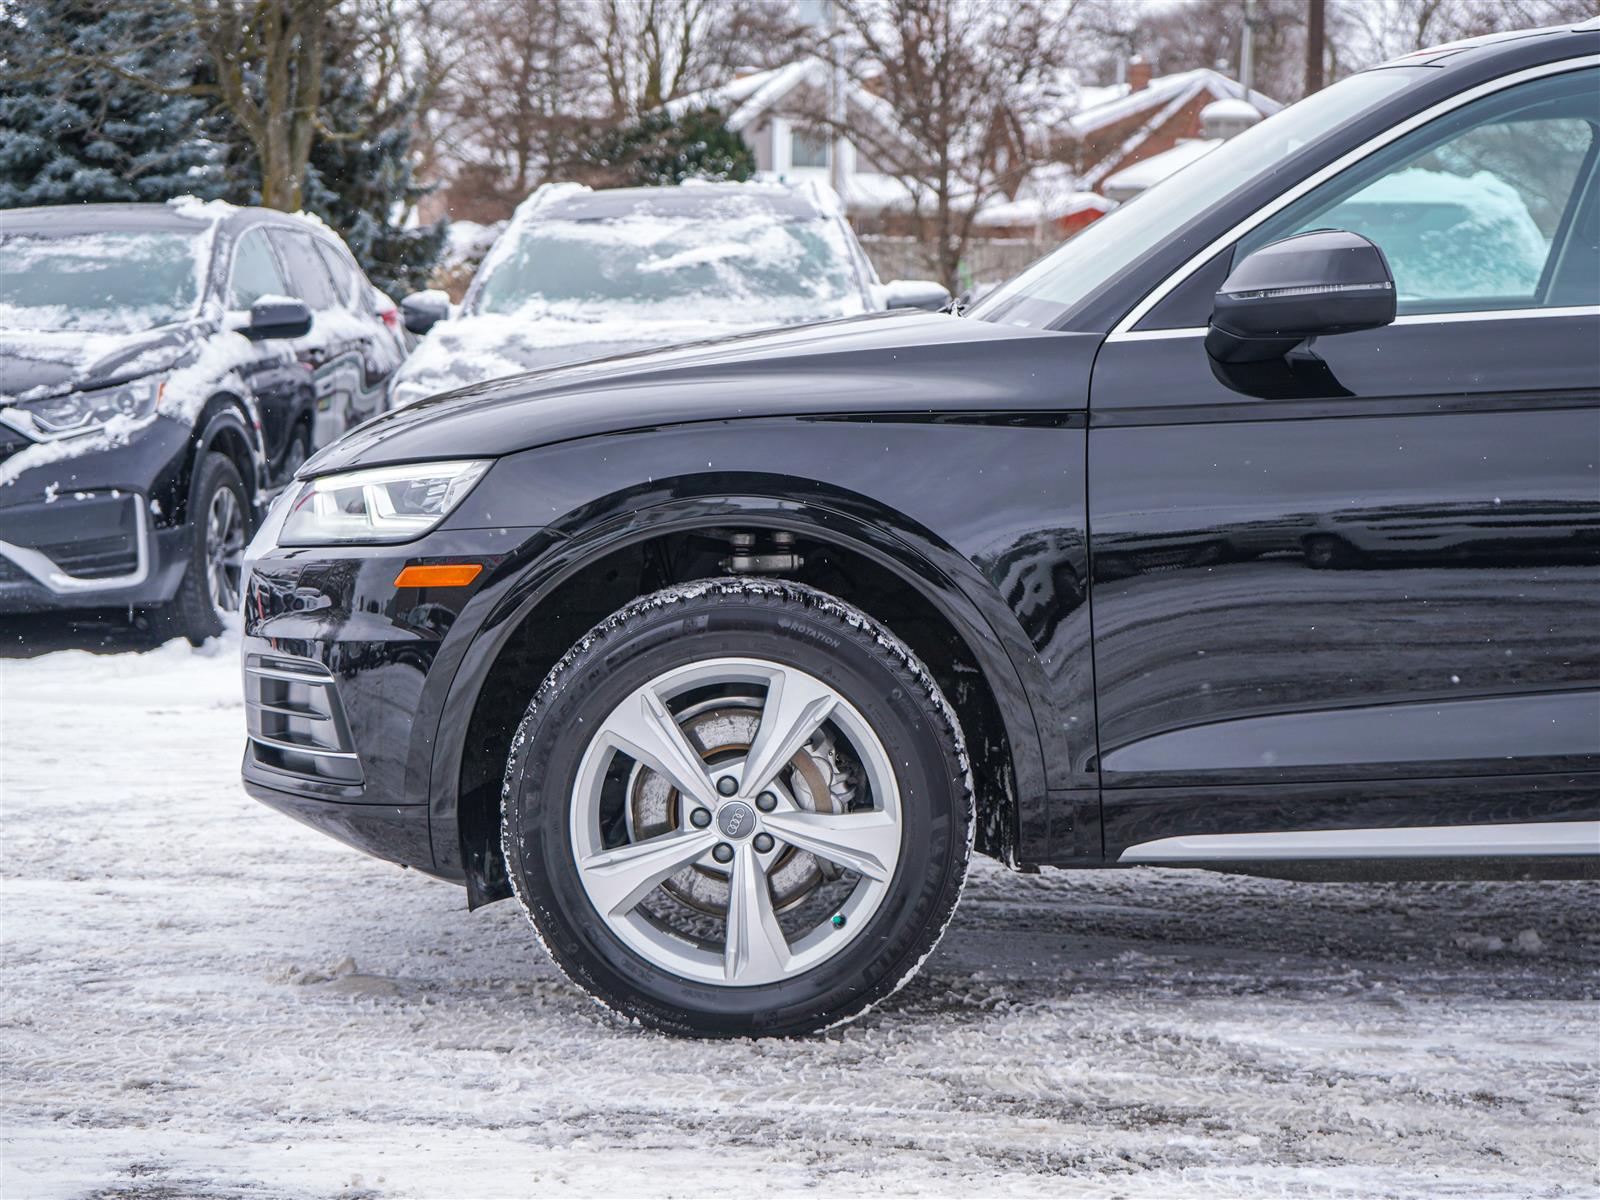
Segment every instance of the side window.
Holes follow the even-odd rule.
[[[332,282],[316,251],[311,235],[276,228],[270,235],[288,267],[294,292],[314,310],[324,311],[336,307],[337,301]]]
[[[335,249],[320,239],[314,242],[316,252],[322,261],[333,282],[334,289],[341,304],[350,307],[357,294],[357,279],[354,267]]]
[[[273,252],[264,234],[257,229],[248,231],[235,245],[230,279],[228,307],[232,310],[247,310],[261,296],[288,294],[289,290]]]
[[[1586,299],[1573,299],[1573,271],[1562,264],[1595,258],[1581,243],[1593,221],[1582,210],[1593,205],[1600,71],[1589,69],[1533,81],[1487,97],[1412,132],[1292,204],[1241,242],[1233,261],[1265,243],[1313,229],[1340,228],[1361,234],[1382,248],[1394,275],[1401,314],[1477,311],[1600,302],[1600,277],[1589,279]]]

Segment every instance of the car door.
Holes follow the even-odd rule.
[[[292,344],[301,363],[310,371],[316,399],[312,428],[311,449],[321,448],[339,436],[348,427],[360,380],[360,348],[347,323],[339,320],[339,298],[309,232],[278,227],[271,230],[272,239],[288,270],[292,294],[304,300],[313,313],[311,332]]]
[[[283,478],[286,458],[296,429],[309,419],[315,400],[311,381],[288,344],[275,338],[251,342],[251,358],[238,369],[252,393],[260,416],[270,479]],[[290,284],[264,229],[257,227],[245,230],[232,245],[227,277],[226,299],[231,325],[242,326],[248,319],[251,304],[265,296],[290,294]]]
[[[1169,293],[1134,330],[1108,338],[1093,369],[1089,484],[1098,716],[1107,855],[1172,834],[1592,819],[1600,802],[1600,371],[1600,207],[1596,194],[1600,80],[1592,69],[1560,71],[1489,94],[1394,140],[1272,214]],[[1270,365],[1228,367],[1209,358],[1195,314],[1238,258],[1269,242],[1315,228],[1345,228],[1369,237],[1386,253],[1396,281],[1400,317],[1387,328],[1323,338]]]
[[[405,358],[397,311],[389,310],[395,328],[390,328],[378,312],[375,291],[359,270],[347,251],[322,238],[315,238],[315,249],[330,277],[338,300],[335,320],[348,330],[349,337],[360,357],[360,378],[352,399],[349,415],[350,425],[364,421],[381,410],[389,378]]]

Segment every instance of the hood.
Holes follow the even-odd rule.
[[[131,380],[170,367],[184,355],[191,340],[189,327],[180,325],[132,334],[72,331],[0,330],[0,403],[40,399],[63,392],[96,388]]]
[[[649,320],[632,319],[582,320],[509,314],[474,314],[442,322],[426,336],[397,374],[394,383],[399,404],[503,377],[657,348],[704,341],[772,327],[775,322],[730,322],[699,319]]]
[[[1101,334],[1035,331],[943,314],[898,311],[820,324],[792,327],[536,372],[463,389],[381,415],[318,453],[302,469],[303,476],[394,462],[497,456],[580,437],[698,421],[786,415],[977,413],[1082,410],[1087,404],[1089,371]]]

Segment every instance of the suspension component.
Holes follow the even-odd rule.
[[[805,563],[804,557],[796,551],[794,534],[786,531],[773,531],[767,537],[767,545],[761,546],[757,533],[749,531],[738,531],[731,534],[729,540],[732,553],[721,561],[721,568],[731,574],[781,574],[799,570]]]

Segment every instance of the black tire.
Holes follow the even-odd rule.
[[[551,672],[538,691],[513,740],[503,788],[503,849],[513,886],[544,947],[569,978],[599,1002],[630,1020],[673,1034],[698,1037],[787,1036],[811,1033],[856,1017],[903,986],[934,947],[953,913],[965,880],[974,824],[971,780],[957,719],[930,675],[906,646],[866,615],[812,588],[777,580],[716,578],[635,600],[591,631]],[[668,972],[630,949],[599,916],[580,881],[567,825],[579,769],[590,739],[574,732],[595,729],[624,697],[660,674],[698,661],[741,655],[809,673],[840,694],[860,713],[886,750],[900,794],[902,829],[900,858],[882,901],[853,940],[809,970],[772,982],[746,987],[716,986]]]
[[[210,546],[208,518],[218,492],[230,492],[243,524],[241,533],[247,542],[253,524],[244,482],[233,462],[223,454],[211,451],[203,456],[198,465],[192,495],[187,532],[190,540],[189,562],[174,599],[154,614],[152,624],[159,635],[165,637],[184,636],[197,647],[207,638],[221,635],[223,626],[209,580],[207,566]]]

